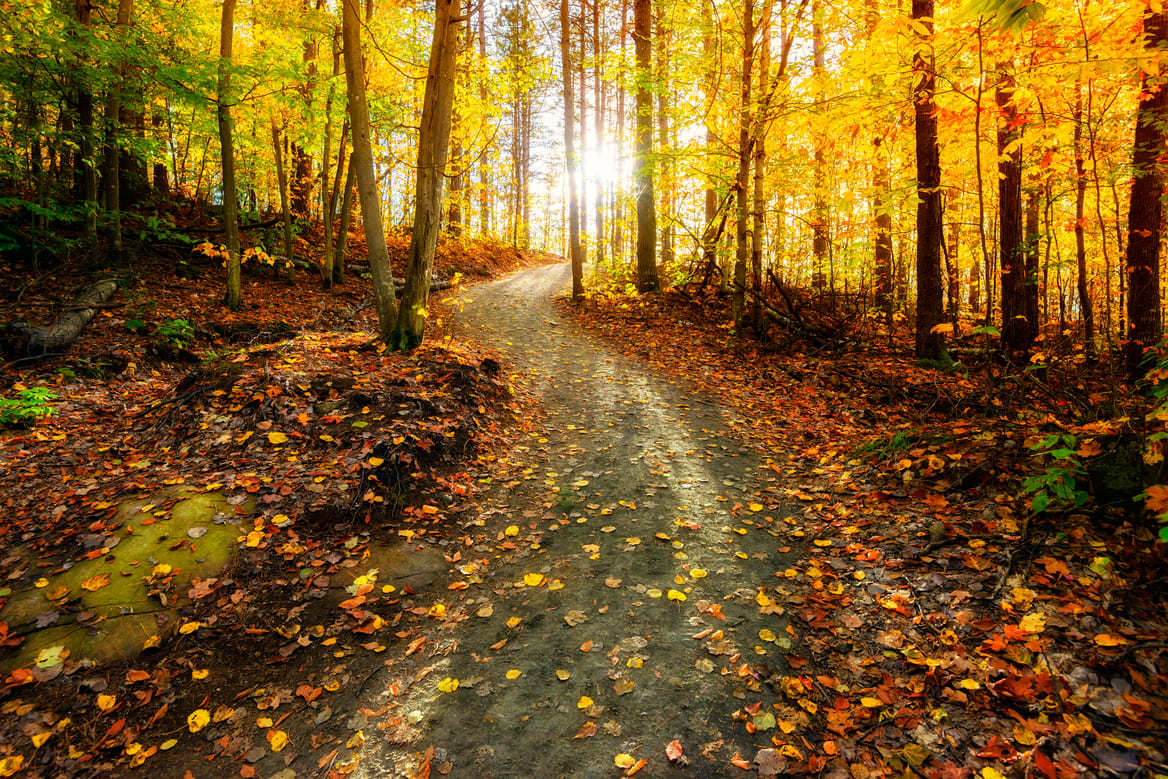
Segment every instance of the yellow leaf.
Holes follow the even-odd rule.
[[[265,716],[258,718],[256,723],[258,727],[267,729],[272,727],[274,723],[270,717]]]
[[[435,603],[429,610],[428,615],[432,617],[439,618],[443,617],[446,612],[446,606],[441,603]]]
[[[619,753],[614,758],[614,764],[621,769],[630,769],[636,762],[635,758],[626,753]]]
[[[372,457],[367,461],[371,467],[379,467],[384,463],[384,459],[379,457]]]
[[[209,669],[194,669],[191,673],[192,679],[197,680],[201,680],[207,678],[209,675]]]
[[[860,703],[866,708],[880,708],[885,704],[877,698],[873,697],[862,697]]]
[[[31,740],[35,748],[41,747],[52,735],[52,731],[45,731],[31,736]]]
[[[981,776],[985,779],[1005,779],[1003,774],[990,766],[982,767]]]
[[[159,750],[165,751],[170,749],[177,745],[178,742],[177,739],[172,738],[162,742],[159,746]]]
[[[288,739],[286,732],[279,730],[269,731],[266,736],[271,748],[273,752],[280,752],[286,746]]]
[[[581,710],[590,708],[594,704],[593,699],[587,696],[581,696],[577,703],[577,708]]]
[[[288,438],[284,432],[272,431],[267,434],[267,437],[270,443],[274,445],[278,445],[287,442]]]
[[[555,672],[556,677],[561,681],[566,681],[571,678],[572,674],[568,671],[563,669],[557,669]]]
[[[23,768],[24,760],[23,755],[16,754],[5,757],[0,760],[0,777],[9,777],[14,775]]]
[[[447,677],[438,683],[438,690],[445,693],[451,693],[458,689],[459,685],[459,680],[451,677]]]
[[[667,590],[667,596],[669,600],[680,601],[686,601],[686,595],[678,590],[672,589]]]
[[[110,711],[116,704],[116,696],[107,694],[99,694],[96,700],[96,704],[99,709],[103,711]]]
[[[759,632],[759,636],[763,641],[772,642],[776,640],[776,634],[772,630],[768,629],[763,629]]]
[[[509,680],[513,680],[518,678],[523,672],[518,669],[511,669],[506,672],[505,677]]]
[[[518,526],[514,525],[509,525],[504,531],[504,535],[510,537],[518,536],[519,530]]]
[[[981,685],[979,682],[973,679],[966,678],[959,681],[958,686],[967,690],[975,690],[980,689]]]
[[[707,572],[703,569],[699,568],[695,568],[690,571],[690,576],[694,579],[699,579],[707,577]]]
[[[1046,616],[1039,612],[1033,612],[1023,617],[1020,621],[1019,626],[1022,630],[1031,633],[1042,633],[1045,627]]]
[[[506,621],[506,626],[509,628],[515,628],[522,622],[522,618],[517,616],[513,616]]]
[[[764,510],[765,507],[761,504],[756,502],[753,502],[748,505],[748,509],[752,512],[756,513]]]
[[[264,538],[264,531],[257,529],[249,532],[246,538],[246,546],[250,548],[256,548]]]
[[[188,728],[191,733],[196,733],[205,727],[210,721],[210,713],[205,709],[200,708],[192,712],[187,719]]]
[[[160,636],[156,635],[152,635],[143,642],[143,650],[148,649],[154,648],[159,646],[161,642]]]
[[[1121,637],[1106,633],[1102,633],[1095,636],[1095,641],[1099,646],[1108,647],[1113,647],[1128,643],[1128,641]]]
[[[103,588],[110,583],[110,577],[109,573],[103,573],[84,580],[81,584],[81,588],[87,591],[93,592]]]
[[[164,577],[169,575],[173,570],[171,565],[164,563],[160,563],[155,565],[150,576],[157,577]]]
[[[527,573],[524,577],[524,584],[529,587],[537,587],[544,583],[545,578],[542,574],[536,573]]]
[[[180,626],[179,631],[180,634],[186,635],[196,631],[201,627],[201,623],[197,621],[189,621]]]

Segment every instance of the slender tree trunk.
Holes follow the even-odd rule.
[[[1028,351],[1031,343],[1025,309],[1025,257],[1023,249],[1023,224],[1021,178],[1021,153],[1022,133],[1014,100],[1015,82],[1008,65],[1000,71],[994,99],[999,111],[997,131],[999,210],[999,262],[1001,270],[1001,342],[1003,350],[1012,358]]]
[[[924,31],[917,39],[918,49],[913,55],[915,134],[917,177],[917,239],[916,264],[917,286],[915,352],[920,359],[939,359],[943,352],[943,338],[936,328],[943,320],[940,262],[942,234],[942,216],[940,182],[940,164],[935,99],[935,69],[933,48],[934,0],[912,0],[912,17]]]
[[[751,289],[754,296],[752,308],[752,325],[756,333],[762,334],[764,319],[764,310],[762,298],[762,271],[765,236],[765,224],[767,152],[766,135],[767,122],[764,113],[768,107],[763,104],[770,88],[770,2],[762,15],[759,27],[758,90],[760,104],[753,131],[754,140],[753,159],[754,177],[753,186],[752,241],[750,272],[751,276]]]
[[[124,63],[117,67],[119,77],[108,88],[105,112],[105,127],[106,131],[105,158],[107,197],[107,209],[110,213],[112,250],[114,257],[120,260],[123,250],[123,235],[121,218],[120,147],[118,138],[120,133],[121,93],[122,85],[125,79],[126,71]],[[133,0],[119,0],[116,19],[116,37],[123,40],[133,11]]]
[[[490,235],[490,213],[492,200],[490,182],[490,156],[485,150],[478,165],[479,173],[479,186],[480,231],[484,238]],[[478,2],[478,46],[480,63],[486,63],[485,9],[486,2]],[[480,83],[479,96],[480,104],[486,105],[488,99],[487,82],[485,76]]]
[[[345,178],[333,269],[333,284],[339,284],[343,282],[348,237],[351,226],[354,196],[354,191],[356,187],[356,176],[354,166],[354,156],[350,154]]]
[[[271,133],[281,207],[286,270],[291,280],[294,267],[293,258],[291,214],[289,209],[288,194],[288,181],[283,159],[281,134],[273,114],[271,120]]]
[[[604,105],[602,83],[602,58],[600,31],[602,0],[593,0],[593,45],[594,59],[593,63],[594,125],[594,142],[598,151],[604,148],[604,129],[603,122]],[[598,182],[596,188],[594,203],[594,216],[596,251],[596,268],[603,266],[605,246],[604,237],[604,187]]]
[[[350,164],[355,173],[358,185],[370,267],[379,323],[379,335],[387,344],[391,343],[397,311],[391,265],[386,245],[381,212],[381,201],[374,169],[365,83],[365,74],[360,35],[361,24],[358,14],[358,0],[342,0],[342,29],[350,124],[353,138],[353,151]]]
[[[95,249],[97,242],[97,172],[94,151],[94,122],[93,97],[87,82],[82,81],[77,94],[79,139],[76,170],[80,177],[81,191],[85,214],[85,239],[88,246]],[[80,27],[89,28],[93,9],[92,0],[76,0],[76,14]]]
[[[1149,365],[1144,359],[1144,350],[1157,344],[1161,337],[1159,277],[1159,260],[1163,210],[1164,176],[1161,158],[1165,150],[1165,120],[1168,116],[1168,86],[1163,75],[1152,75],[1145,71],[1141,77],[1141,86],[1132,156],[1133,174],[1130,198],[1129,227],[1126,260],[1128,283],[1127,317],[1129,323],[1127,347],[1127,364],[1130,376],[1141,377]],[[1168,11],[1153,12],[1149,9],[1144,16],[1145,48],[1158,54],[1168,43]]]
[[[1074,227],[1076,250],[1076,286],[1082,325],[1082,336],[1087,360],[1093,362],[1096,356],[1094,336],[1094,321],[1093,304],[1089,291],[1087,261],[1085,241],[1085,202],[1087,187],[1087,178],[1082,138],[1083,111],[1081,82],[1076,82],[1076,100],[1074,112],[1073,144],[1075,171],[1075,220]]]
[[[979,16],[976,32],[978,45],[978,75],[974,121],[974,133],[975,143],[974,150],[978,200],[978,229],[984,270],[985,286],[985,311],[984,322],[987,326],[990,323],[993,311],[994,291],[992,258],[989,252],[986,230],[984,179],[982,160],[981,125],[984,90],[983,37],[982,29],[983,21]]]
[[[341,39],[340,30],[335,30],[331,37],[332,65],[325,105],[325,124],[323,148],[321,156],[321,191],[320,196],[324,244],[320,267],[320,277],[323,288],[331,288],[333,275],[332,267],[334,251],[334,227],[332,206],[334,195],[329,186],[329,175],[332,153],[332,139],[333,129],[332,108],[335,96],[337,78],[341,71]],[[342,136],[340,155],[343,155],[344,140]]]
[[[651,79],[652,26],[651,0],[633,0],[634,20],[633,34],[636,66],[636,131],[635,164],[637,231],[637,286],[642,293],[659,289],[656,260],[656,216],[654,194],[654,162],[652,158],[652,137],[653,129]]]
[[[617,134],[618,182],[625,182],[625,109],[626,105],[625,78],[618,78]],[[619,188],[615,190],[612,216],[613,222],[613,259],[616,266],[619,257],[623,254],[623,233],[626,213],[624,200],[620,197]],[[628,0],[619,0],[621,12],[619,72],[625,74],[627,59],[627,34]]]
[[[893,305],[892,272],[893,246],[891,231],[892,224],[887,167],[879,159],[882,154],[882,139],[878,136],[873,142],[875,158],[872,167],[873,207],[875,214],[874,224],[875,228],[874,249],[875,273],[876,274],[874,296],[876,307],[885,314],[887,323],[890,324]]]
[[[1039,281],[1040,249],[1042,238],[1040,227],[1040,187],[1036,184],[1028,189],[1026,198],[1024,251],[1025,263],[1025,275],[1023,291],[1024,312],[1028,328],[1027,335],[1032,344],[1040,330]]]
[[[731,316],[736,327],[741,327],[744,315],[747,267],[751,251],[749,228],[749,178],[751,157],[752,109],[752,85],[755,36],[753,0],[744,0],[743,15],[743,42],[740,83],[739,145],[735,183],[736,207],[736,251],[733,269],[733,285],[731,301]]]
[[[826,150],[827,139],[820,133],[815,136],[814,165],[814,195],[812,220],[812,249],[814,264],[813,286],[822,290],[828,286],[826,269],[830,261],[830,215],[827,203],[828,184]],[[813,37],[813,75],[816,102],[824,100],[825,45],[820,18],[820,0],[812,0]]]
[[[568,0],[560,0],[560,45],[564,110],[564,141],[568,178],[567,187],[568,209],[568,238],[572,277],[573,298],[579,298],[583,293],[583,252],[580,240],[579,190],[577,181],[579,176],[579,159],[576,146],[575,129],[575,104],[573,92],[572,66],[570,48],[570,24]]]
[[[460,0],[436,0],[435,24],[424,97],[418,148],[415,207],[406,279],[396,326],[390,346],[400,350],[413,349],[422,342],[426,322],[431,270],[441,218],[441,200],[450,139],[454,85],[460,34]]]
[[[717,236],[715,226],[718,207],[718,200],[713,166],[715,165],[717,141],[715,110],[719,72],[717,62],[714,29],[715,22],[710,13],[710,4],[703,2],[701,6],[703,23],[703,49],[708,56],[705,62],[704,96],[705,110],[703,118],[705,133],[704,146],[707,170],[704,195],[704,228],[702,236],[703,263],[706,277],[716,269],[720,272],[717,261]]]
[[[235,178],[233,124],[231,106],[234,99],[231,90],[231,77],[234,17],[237,0],[224,0],[221,19],[220,44],[220,55],[218,65],[218,123],[221,151],[223,202],[223,218],[228,256],[226,260],[227,274],[225,305],[231,310],[239,310],[242,300],[239,235],[238,230],[238,204]]]
[[[669,121],[671,81],[669,77],[669,38],[663,19],[663,14],[659,13],[656,25],[656,36],[658,112],[658,156],[661,162],[658,168],[658,188],[660,195],[660,203],[658,224],[660,236],[661,263],[667,267],[672,266],[674,259],[673,234],[674,230],[672,200],[674,171],[670,156],[670,125]]]

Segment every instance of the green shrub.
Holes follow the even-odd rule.
[[[8,428],[22,428],[31,427],[38,420],[56,413],[56,409],[48,404],[58,397],[46,388],[40,387],[20,390],[15,398],[0,398],[0,426]]]

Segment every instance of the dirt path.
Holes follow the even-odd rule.
[[[404,721],[382,746],[366,745],[359,775],[374,777],[413,770],[419,752],[433,745],[432,769],[453,776],[615,776],[617,754],[648,760],[643,777],[681,772],[666,759],[665,746],[678,738],[690,763],[686,775],[705,776],[727,774],[736,751],[748,760],[770,743],[770,732],[749,733],[731,714],[761,697],[754,690],[771,675],[788,672],[784,656],[792,641],[781,613],[760,614],[759,587],[771,588],[787,564],[781,520],[791,512],[765,496],[775,474],[725,432],[728,420],[716,405],[685,392],[614,353],[559,316],[550,299],[569,284],[568,265],[541,266],[474,289],[459,320],[459,335],[500,349],[530,380],[546,413],[546,435],[509,454],[532,469],[519,483],[498,486],[486,493],[479,517],[499,543],[466,550],[463,561],[488,558],[482,579],[433,635],[438,649],[409,656],[391,665],[391,676],[401,685],[428,669],[423,679],[395,696],[388,689],[373,700],[397,701]],[[446,677],[460,682],[452,693],[438,690]],[[452,577],[474,579],[472,568]]]

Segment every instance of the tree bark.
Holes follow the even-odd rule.
[[[359,0],[342,0],[342,31],[350,123],[353,140],[351,165],[357,178],[370,267],[379,323],[379,335],[387,344],[391,343],[397,311],[391,268],[382,221],[381,202],[373,165],[369,116],[366,96],[364,63],[360,37]]]
[[[827,183],[826,138],[821,134],[817,134],[815,139],[814,162],[814,195],[812,219],[812,249],[814,264],[813,286],[820,289],[828,288],[829,273],[825,272],[830,262],[830,216],[827,204]],[[813,64],[815,96],[816,102],[824,99],[825,44],[820,18],[820,3],[816,0],[812,3],[813,39]],[[834,277],[830,284],[834,287]]]
[[[656,260],[656,214],[654,196],[654,164],[652,157],[653,114],[651,84],[652,21],[651,0],[633,0],[634,20],[633,34],[636,66],[636,103],[635,170],[637,229],[637,287],[642,292],[656,291],[659,287]]]
[[[118,77],[108,88],[105,113],[106,136],[105,151],[106,181],[108,196],[107,209],[110,213],[112,250],[116,260],[120,260],[123,250],[123,235],[121,217],[121,190],[120,173],[121,163],[118,137],[120,132],[121,94],[126,75],[126,68],[124,62],[117,67]],[[115,36],[119,39],[124,38],[133,10],[133,0],[119,0],[118,5]]]
[[[293,276],[294,268],[292,242],[292,233],[291,216],[288,199],[288,188],[287,173],[284,166],[282,151],[281,135],[274,114],[271,118],[271,132],[282,216],[285,257],[289,279]]]
[[[570,52],[569,5],[568,0],[560,0],[560,45],[564,111],[564,140],[568,179],[567,185],[568,211],[569,252],[571,265],[573,298],[579,298],[584,292],[582,276],[583,252],[580,239],[579,185],[579,160],[575,136],[575,102],[573,92],[572,65]]]
[[[234,99],[231,93],[231,77],[234,16],[237,0],[224,0],[221,19],[220,40],[220,55],[218,65],[218,125],[220,142],[223,191],[223,221],[228,255],[226,259],[227,271],[225,305],[231,310],[238,310],[242,302],[240,255],[238,224],[238,204],[235,178],[233,124],[231,105]]]
[[[1087,178],[1082,137],[1083,108],[1082,101],[1082,86],[1080,81],[1076,86],[1076,101],[1074,111],[1073,147],[1075,171],[1075,219],[1074,228],[1076,248],[1076,286],[1079,303],[1084,347],[1087,360],[1093,362],[1096,356],[1094,336],[1094,320],[1093,303],[1089,292],[1087,263],[1085,241],[1085,201],[1087,186]]]
[[[354,157],[350,153],[345,179],[333,268],[333,284],[339,284],[343,282],[348,238],[351,222],[356,181],[354,166]]]
[[[415,206],[406,282],[390,347],[401,350],[413,349],[421,343],[425,328],[432,262],[441,220],[441,200],[450,140],[454,83],[460,32],[459,0],[436,0],[435,24],[424,97],[418,148]]]
[[[80,176],[81,192],[85,213],[85,241],[92,249],[97,245],[97,171],[94,156],[94,148],[93,127],[94,123],[93,96],[87,83],[82,81],[77,93],[79,141],[77,155],[77,172]],[[91,0],[76,0],[75,8],[79,26],[89,29],[93,6]]]
[[[1014,99],[1015,84],[1013,76],[1006,65],[1000,73],[994,97],[999,111],[997,130],[999,212],[999,263],[1001,271],[1001,345],[1007,356],[1012,358],[1029,350],[1032,339],[1025,309],[1025,257],[1023,249],[1023,225],[1021,179],[1021,151],[1022,133]]]
[[[752,87],[755,31],[754,26],[754,0],[744,0],[743,15],[743,43],[740,82],[740,105],[738,154],[735,184],[736,208],[736,250],[733,268],[733,287],[731,301],[731,314],[735,327],[740,327],[743,321],[746,286],[746,274],[751,251],[749,229],[749,179],[751,156],[752,110]]]
[[[1133,175],[1130,198],[1129,227],[1126,260],[1128,288],[1127,313],[1128,317],[1127,364],[1129,373],[1133,378],[1142,376],[1149,366],[1144,358],[1145,350],[1157,344],[1161,337],[1159,277],[1159,260],[1163,210],[1164,176],[1161,158],[1165,150],[1165,120],[1168,113],[1168,85],[1163,75],[1144,72],[1142,76],[1132,157]],[[1168,11],[1152,12],[1149,8],[1144,17],[1145,48],[1148,52],[1160,53],[1168,43]]]
[[[940,264],[942,233],[942,216],[940,182],[940,164],[935,99],[935,69],[932,38],[933,30],[934,0],[912,0],[912,17],[926,32],[918,36],[918,49],[913,55],[915,138],[917,177],[917,245],[916,262],[917,284],[915,351],[919,359],[939,359],[943,352],[943,337],[934,328],[943,321],[942,290]]]
[[[768,2],[761,16],[758,33],[759,37],[758,78],[759,114],[754,122],[752,230],[752,240],[750,269],[752,298],[752,324],[755,332],[761,334],[764,322],[762,288],[762,270],[765,233],[766,180],[767,158],[766,133],[765,101],[770,87],[770,3]]]

